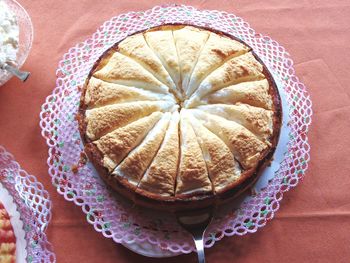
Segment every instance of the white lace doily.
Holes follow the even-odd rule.
[[[311,101],[305,87],[295,75],[291,58],[282,46],[270,38],[257,33],[244,21],[235,15],[213,10],[198,10],[189,6],[168,5],[158,6],[144,12],[131,12],[114,17],[107,21],[87,40],[74,46],[64,55],[58,66],[56,87],[53,92],[42,106],[40,126],[49,148],[48,165],[53,184],[66,200],[71,201],[81,207],[87,218],[97,231],[119,243],[128,243],[149,244],[174,253],[188,253],[194,250],[191,238],[176,222],[173,216],[165,213],[154,213],[130,206],[127,202],[115,198],[99,177],[90,163],[80,162],[80,154],[83,149],[75,117],[79,104],[81,88],[93,64],[105,50],[129,34],[166,23],[184,23],[207,27],[228,33],[241,39],[250,45],[271,71],[276,81],[282,85],[289,108],[289,133],[288,150],[273,178],[268,181],[268,185],[258,192],[253,192],[237,209],[233,207],[224,213],[217,214],[205,237],[205,246],[210,247],[225,236],[242,235],[255,232],[259,227],[263,227],[267,221],[272,219],[279,206],[283,193],[296,186],[305,173],[309,159],[309,147],[307,133],[311,120]],[[79,163],[79,170],[76,174],[71,171],[71,167]]]
[[[22,251],[21,245],[19,248],[19,252],[26,254],[26,261],[21,261],[19,262],[35,263],[40,262],[47,263],[56,261],[55,255],[52,251],[52,247],[46,236],[45,231],[51,218],[51,203],[48,192],[44,189],[42,184],[38,182],[34,176],[29,174],[21,168],[12,155],[5,150],[1,145],[0,148],[0,183],[7,191],[12,198],[12,202],[14,202],[19,213],[19,220],[18,224],[19,228],[23,223],[23,229],[25,233],[26,251]],[[19,256],[18,260],[22,258]]]

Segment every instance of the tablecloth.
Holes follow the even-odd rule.
[[[338,0],[331,1],[311,0],[276,0],[254,1],[250,0],[224,1],[206,1],[173,1],[205,9],[216,9],[234,13],[249,22],[256,31],[267,35],[276,40],[288,50],[294,60],[297,75],[307,87],[313,102],[313,122],[309,135],[311,147],[311,162],[305,178],[297,188],[287,193],[275,218],[256,233],[240,237],[236,236],[225,238],[206,251],[208,262],[349,262],[350,254],[350,174],[350,89],[348,85],[350,81],[350,54],[348,46],[350,39],[350,2]],[[24,169],[38,178],[50,193],[53,203],[53,218],[48,230],[48,236],[57,255],[57,262],[169,262],[197,262],[194,254],[184,255],[169,259],[152,259],[139,256],[97,233],[87,222],[79,207],[64,200],[56,191],[47,172],[47,146],[40,134],[39,121],[40,106],[55,86],[55,72],[59,60],[70,47],[87,38],[106,20],[121,13],[133,10],[144,10],[168,1],[122,0],[118,1],[106,0],[83,0],[79,1],[49,0],[42,1],[20,0],[31,16],[34,26],[34,41],[32,50],[23,68],[32,72],[32,77],[23,85],[15,78],[0,88],[0,143],[13,153]]]

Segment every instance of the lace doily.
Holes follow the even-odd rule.
[[[20,214],[20,218],[24,225],[23,226],[25,233],[25,239],[27,243],[27,258],[26,262],[30,263],[43,262],[55,262],[55,256],[52,251],[52,247],[46,236],[45,231],[51,218],[51,203],[48,192],[44,189],[42,184],[38,182],[34,176],[26,173],[14,159],[14,157],[3,148],[0,145],[0,182],[7,190],[12,197]]]
[[[217,215],[207,232],[205,239],[205,246],[210,247],[225,236],[242,235],[255,232],[273,217],[285,192],[297,185],[304,175],[308,164],[310,147],[308,143],[307,133],[311,120],[311,101],[305,87],[295,75],[291,58],[282,46],[270,38],[257,33],[244,21],[235,15],[213,10],[198,10],[190,6],[166,5],[168,6],[157,6],[144,12],[131,12],[114,17],[104,23],[90,38],[70,49],[63,57],[58,66],[56,87],[53,92],[42,106],[40,126],[49,148],[48,165],[53,184],[66,200],[71,201],[81,207],[87,218],[97,231],[119,243],[146,242],[177,253],[188,253],[194,250],[191,238],[176,222],[173,216],[167,214],[153,213],[133,207],[123,200],[115,198],[99,177],[90,163],[85,164],[79,159],[83,148],[75,118],[79,103],[81,88],[95,60],[114,43],[135,32],[166,23],[183,23],[208,27],[234,35],[249,44],[264,62],[284,89],[289,107],[289,136],[288,149],[278,171],[265,188],[257,193],[252,192],[251,197],[242,203],[238,209],[232,209],[225,213]],[[79,168],[76,174],[71,170],[77,163]]]

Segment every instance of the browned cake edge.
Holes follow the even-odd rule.
[[[102,161],[103,157],[96,145],[92,143],[86,136],[86,131],[85,112],[87,108],[84,101],[87,85],[93,73],[103,66],[103,60],[114,52],[118,50],[118,45],[122,40],[116,43],[101,55],[99,59],[95,62],[84,84],[82,91],[79,109],[77,115],[77,120],[79,124],[79,129],[82,140],[85,146],[84,150],[98,172],[101,178],[115,191],[128,199],[141,206],[159,210],[174,211],[179,211],[201,209],[209,206],[222,204],[234,199],[249,188],[255,183],[264,168],[269,165],[276,148],[278,142],[282,120],[282,108],[281,101],[277,86],[271,74],[263,62],[252,49],[252,48],[243,41],[229,34],[216,30],[204,27],[194,26],[194,27],[214,32],[220,35],[224,35],[249,47],[254,56],[263,66],[263,73],[269,83],[269,92],[273,100],[273,109],[274,114],[273,121],[273,133],[270,139],[271,143],[271,147],[265,151],[257,166],[242,173],[238,180],[228,185],[215,195],[210,193],[201,193],[194,195],[170,196],[172,197],[161,196],[139,188],[131,184],[125,179],[121,177],[112,176],[104,166]],[[168,24],[159,26],[142,31],[136,32],[132,35],[143,32],[155,30],[160,30],[169,26],[193,26],[188,24]]]

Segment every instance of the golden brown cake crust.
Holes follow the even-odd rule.
[[[95,63],[88,76],[82,91],[81,100],[77,118],[79,125],[79,130],[85,147],[85,151],[98,172],[105,182],[117,192],[141,206],[162,210],[173,211],[192,210],[202,208],[227,202],[233,199],[246,190],[256,181],[264,167],[269,164],[274,153],[278,141],[282,119],[282,110],[281,101],[275,81],[265,65],[248,45],[239,39],[228,34],[208,28],[198,27],[197,28],[210,31],[222,36],[228,37],[245,45],[254,57],[263,67],[262,73],[269,83],[269,88],[268,92],[273,101],[272,105],[270,110],[273,112],[273,130],[269,140],[271,144],[263,153],[256,166],[244,171],[237,180],[225,186],[215,195],[211,192],[206,191],[201,193],[188,194],[184,196],[180,195],[176,196],[164,196],[136,187],[128,182],[125,178],[114,176],[113,177],[103,164],[103,156],[100,150],[91,141],[86,134],[87,125],[86,120],[86,111],[88,107],[85,103],[85,98],[86,90],[89,80],[95,72],[101,69],[104,65],[106,57],[110,57],[114,52],[118,50],[118,43],[104,53]],[[145,32],[150,32],[158,30],[167,29],[175,26],[180,28],[187,25],[169,24],[150,29]]]

